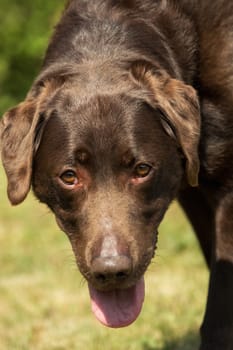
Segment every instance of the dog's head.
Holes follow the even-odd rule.
[[[190,185],[197,185],[199,164],[198,159],[198,146],[200,122],[198,102],[196,94],[192,87],[170,77],[166,73],[147,62],[136,61],[125,71],[106,66],[99,75],[98,70],[83,74],[82,69],[76,74],[44,74],[35,84],[25,101],[5,114],[1,123],[1,137],[2,159],[8,179],[8,196],[13,205],[24,201],[32,183],[34,194],[51,208],[59,225],[69,238],[80,270],[88,282],[93,303],[93,310],[102,322],[113,327],[126,325],[132,322],[139,313],[143,299],[143,275],[154,254],[157,238],[157,229],[169,204],[176,194],[185,175]],[[121,312],[122,304],[125,309]]]

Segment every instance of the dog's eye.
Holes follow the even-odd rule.
[[[64,184],[69,185],[74,185],[78,183],[78,179],[76,173],[72,170],[68,170],[64,172],[60,177],[61,179],[64,183]]]
[[[141,163],[143,164],[138,164],[135,169],[135,174],[137,177],[141,177],[142,178],[147,176],[150,172],[152,167],[150,165],[146,164]]]

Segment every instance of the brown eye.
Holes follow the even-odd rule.
[[[137,177],[141,177],[142,178],[147,176],[150,172],[152,167],[150,165],[146,164],[141,163],[143,164],[138,164],[135,169],[135,174]]]
[[[78,179],[76,173],[72,170],[68,170],[64,172],[60,177],[61,179],[64,183],[64,184],[69,185],[74,185],[78,183]]]

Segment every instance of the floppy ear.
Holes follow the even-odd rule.
[[[163,126],[166,125],[170,125],[171,130],[178,142],[186,159],[186,171],[188,182],[191,186],[197,186],[198,182],[199,164],[198,149],[200,133],[200,114],[199,103],[196,91],[190,86],[179,80],[171,78],[165,71],[155,67],[150,63],[140,61],[133,64],[131,72],[134,79],[147,93],[147,102],[154,108],[158,109],[161,114],[161,121]]]
[[[44,101],[45,102],[49,89],[51,92],[51,84],[40,88],[40,92],[36,95],[34,91],[25,101],[5,113],[0,123],[1,149],[2,162],[8,179],[8,188],[7,190],[9,199],[13,205],[21,203],[26,197],[30,189],[31,184],[32,166],[33,156],[35,149],[35,140],[36,142],[36,147],[38,147],[42,134],[42,130],[46,122],[46,115],[41,112]]]

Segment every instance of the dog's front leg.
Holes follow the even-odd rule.
[[[216,229],[215,256],[212,264],[208,299],[206,312],[203,324],[201,330],[202,342],[200,350],[233,350],[233,193],[230,193],[220,200],[216,213]]]

